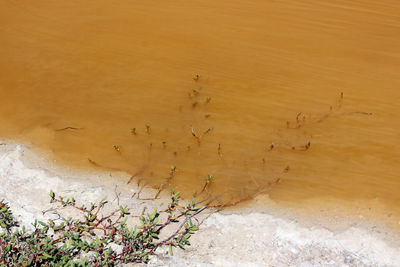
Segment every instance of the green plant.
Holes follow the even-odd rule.
[[[34,220],[33,231],[28,232],[24,226],[18,227],[7,203],[3,201],[0,202],[0,225],[3,230],[0,234],[0,261],[1,265],[28,266],[112,266],[124,263],[146,263],[159,247],[168,247],[171,254],[174,247],[184,248],[190,245],[189,239],[198,229],[198,225],[191,219],[210,206],[198,207],[194,199],[185,205],[181,205],[180,193],[174,189],[171,189],[171,200],[167,208],[161,211],[154,210],[151,214],[132,217],[139,217],[139,224],[131,228],[127,224],[127,219],[131,216],[128,208],[121,206],[117,210],[106,215],[102,214],[104,206],[108,203],[104,198],[97,204],[92,204],[77,206],[75,198],[56,197],[54,192],[50,191],[51,202],[56,203],[64,207],[74,207],[82,216],[63,218],[57,223],[50,219],[46,222]],[[176,227],[169,236],[160,239],[160,234],[170,225]]]
[[[121,145],[113,145],[113,147],[116,151],[120,152],[121,148]]]
[[[214,180],[214,176],[212,175],[208,174],[205,180],[206,180],[206,181],[202,189],[201,193],[205,191],[211,184]]]
[[[151,128],[149,124],[146,124],[146,133],[149,134],[150,134]]]
[[[11,211],[7,203],[3,200],[0,201],[0,225],[2,229],[8,230],[13,227],[18,225],[16,221],[15,221]]]

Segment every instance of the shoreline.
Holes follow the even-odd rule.
[[[257,266],[274,265],[285,266],[290,265],[307,266],[316,265],[351,266],[355,265],[394,266],[400,264],[399,234],[380,226],[376,228],[351,219],[342,219],[341,225],[335,229],[327,226],[325,222],[316,220],[286,211],[285,214],[275,210],[272,201],[270,207],[262,209],[261,205],[268,196],[262,195],[241,209],[230,209],[215,213],[205,220],[198,233],[193,236],[191,247],[184,251],[176,250],[173,256],[167,256],[163,250],[158,251],[151,259],[149,266],[173,265],[186,266]],[[126,186],[126,179],[117,179],[128,175],[123,173],[97,172],[80,172],[54,165],[42,156],[32,152],[28,146],[9,142],[0,142],[0,197],[8,201],[18,221],[27,226],[36,218],[40,219],[57,217],[56,213],[52,213],[48,195],[50,189],[64,196],[75,196],[78,202],[97,202],[105,196],[113,206],[120,204],[128,205],[132,211],[141,211],[145,205],[149,210],[161,207],[167,198],[163,195],[160,199],[152,201],[143,201],[131,197],[138,190],[136,186]],[[144,189],[143,196],[154,196],[154,189]],[[333,226],[340,218],[331,222]]]

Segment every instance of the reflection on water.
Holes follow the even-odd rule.
[[[341,0],[253,1],[135,1],[112,3],[104,1],[41,1],[4,1],[0,3],[0,97],[2,101],[0,108],[1,136],[31,141],[35,146],[53,151],[59,161],[79,167],[124,170],[154,186],[170,181],[185,190],[200,190],[208,174],[213,174],[214,181],[207,190],[230,196],[243,196],[281,181],[269,190],[274,200],[296,201],[310,197],[331,196],[347,199],[377,198],[395,206],[400,205],[400,116],[400,2],[391,0],[377,1],[364,0],[351,3]],[[177,166],[171,178],[171,166]]]

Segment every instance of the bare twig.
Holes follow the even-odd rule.
[[[68,126],[63,128],[57,129],[55,131],[73,130],[82,130],[85,128],[80,128]]]

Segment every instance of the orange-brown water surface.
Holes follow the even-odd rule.
[[[37,148],[51,151],[59,162],[82,168],[97,168],[125,171],[155,186],[171,182],[186,191],[202,189],[208,174],[214,175],[213,181],[205,190],[238,197],[268,189],[272,199],[293,202],[305,199],[329,196],[348,200],[377,199],[396,208],[400,206],[400,2],[396,0],[370,1],[318,0],[296,0],[274,1],[266,0],[104,1],[0,1],[0,136],[28,142]],[[171,166],[177,167],[171,174]]]

